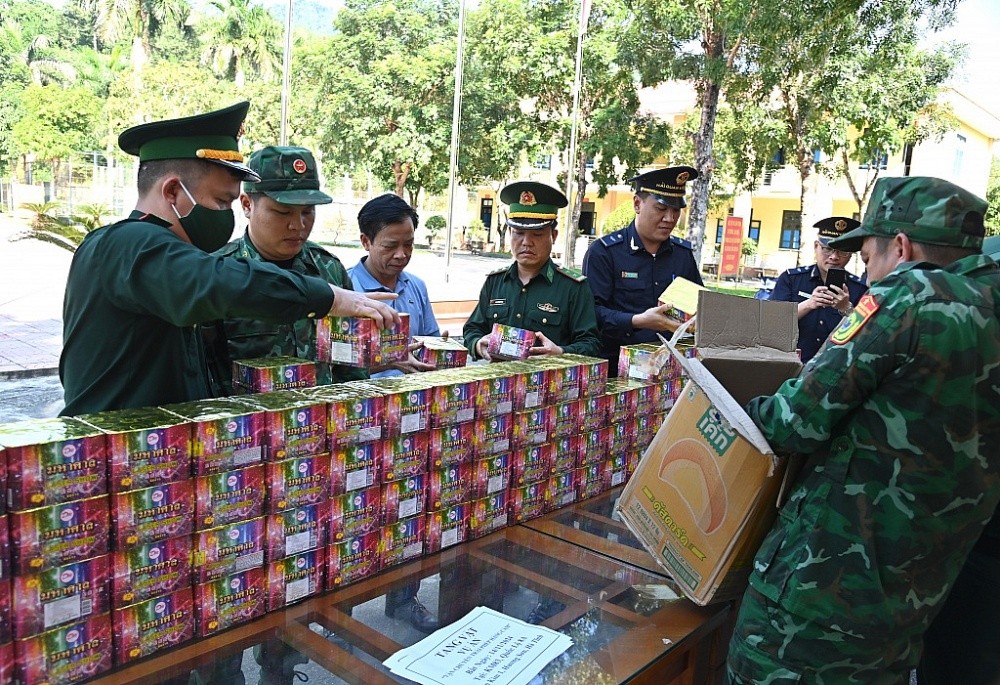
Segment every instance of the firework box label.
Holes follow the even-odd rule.
[[[456,339],[428,336],[413,336],[413,341],[422,345],[414,352],[414,356],[423,363],[431,365],[436,369],[457,368],[465,367],[468,362],[468,351],[460,339]]]
[[[608,457],[612,438],[612,432],[610,427],[593,432],[584,434],[581,443],[576,466],[581,467],[604,460]]]
[[[24,421],[0,426],[0,446],[3,446],[7,465],[7,505],[12,510],[22,510],[100,495],[107,492],[107,447],[104,433],[91,425],[73,418],[53,418]]]
[[[514,383],[513,409],[516,411],[536,408],[549,404],[550,380],[550,369],[539,367],[535,362],[513,365],[510,369],[515,372]]]
[[[425,547],[428,554],[434,553],[446,548],[467,541],[472,507],[468,502],[426,513],[425,536]]]
[[[494,323],[488,338],[487,351],[491,359],[499,361],[508,360],[526,360],[529,356],[529,350],[536,345],[536,333],[532,331],[508,325]]]
[[[352,538],[346,538],[341,542],[329,546],[327,558],[326,590],[332,590],[377,574],[380,569],[381,558],[380,553],[381,539],[380,530]]]
[[[588,432],[598,430],[607,426],[609,421],[607,419],[608,397],[604,394],[586,396],[580,400],[580,404],[582,416],[582,421],[581,432]]]
[[[144,488],[189,478],[191,469],[192,428],[190,423],[160,408],[133,408],[77,417],[103,431],[107,436],[110,492],[115,493]]]
[[[608,423],[611,424],[632,419],[636,413],[639,383],[627,379],[619,378],[609,380],[607,388],[608,406]]]
[[[331,498],[330,539],[331,544],[377,531],[382,526],[382,487],[378,485]]]
[[[521,411],[514,411],[513,418],[512,443],[515,448],[543,443],[549,440],[551,429],[554,422],[555,412],[555,407],[551,405],[544,407]]]
[[[448,467],[470,462],[474,455],[474,429],[475,423],[466,423],[428,430],[428,461],[431,467],[436,468]]]
[[[485,459],[479,459],[473,462],[473,474],[472,478],[473,486],[471,496],[476,499],[485,497],[494,493],[505,491],[509,487],[511,475],[511,455],[507,454],[498,455]]]
[[[12,566],[14,574],[30,574],[107,554],[110,535],[108,495],[24,511],[10,513]]]
[[[442,468],[431,469],[428,474],[428,497],[429,509],[434,510],[449,507],[463,502],[470,499],[472,490],[472,479],[473,469],[471,464],[466,463]]]
[[[660,383],[648,384],[640,383],[636,389],[636,415],[640,415],[658,411],[660,400]]]
[[[398,521],[381,529],[382,541],[382,570],[422,556],[424,552],[425,530],[425,516],[421,514],[416,516]]]
[[[410,335],[409,314],[400,313],[400,323],[388,328],[380,330],[374,320],[362,317],[327,317],[317,320],[317,357],[319,361],[363,368],[373,368],[387,365],[395,361],[402,361],[407,358]]]
[[[608,360],[572,354],[565,354],[560,356],[561,360],[568,363],[576,363],[579,367],[579,397],[584,398],[604,394],[608,378]]]
[[[475,500],[470,503],[472,511],[470,518],[469,534],[471,538],[478,538],[503,528],[507,526],[509,521],[509,494],[506,489],[487,497]]]
[[[584,417],[583,408],[584,402],[580,400],[564,402],[553,406],[553,416],[554,420],[551,429],[551,436],[553,439],[567,436],[578,433],[582,430]]]
[[[228,471],[262,462],[267,433],[266,412],[261,408],[238,398],[222,398],[164,406],[165,409],[193,422],[192,439],[192,462],[194,475],[201,476]]]
[[[16,682],[28,684],[66,685],[90,679],[110,669],[112,665],[112,626],[110,614],[105,613],[63,626],[33,637],[14,643]]]
[[[327,446],[327,404],[322,400],[303,397],[300,393],[290,392],[274,392],[254,396],[246,400],[265,409],[267,429],[265,458],[271,462],[298,456],[307,456],[324,452]]]
[[[512,455],[511,462],[511,482],[518,486],[546,479],[555,474],[554,463],[554,443],[546,443],[541,445],[532,446],[515,451]]]
[[[577,486],[577,499],[581,500],[596,496],[611,488],[612,460],[605,460],[579,469],[576,476]]]
[[[253,466],[237,470],[200,477],[196,479],[196,530],[202,530],[262,516],[265,491],[265,468],[263,464]]]
[[[579,468],[571,471],[559,473],[548,480],[545,497],[546,504],[545,508],[547,512],[569,505],[576,501],[578,492],[577,481]]]
[[[385,448],[383,442],[361,444],[338,449],[332,456],[332,490],[334,495],[350,492],[369,487],[380,482],[381,470],[383,459],[382,455]],[[337,473],[342,470],[343,476]]]
[[[485,368],[492,372],[488,377],[482,380],[478,397],[477,416],[481,418],[487,418],[509,414],[513,411],[515,391],[515,378],[506,367],[492,366]]]
[[[234,626],[248,622],[265,614],[267,593],[267,575],[263,566],[228,575],[194,587],[196,626],[196,635],[200,637],[207,636]]]
[[[567,402],[574,401],[580,398],[580,366],[576,365],[565,366],[557,365],[551,370],[550,379],[551,385],[550,403]]]
[[[609,426],[610,439],[608,456],[613,456],[620,453],[626,453],[635,449],[637,438],[637,424],[631,420],[626,421]]]
[[[615,457],[610,460],[610,487],[615,487],[624,483],[630,474],[629,467],[632,456],[623,454]]]
[[[390,377],[372,380],[370,385],[384,394],[386,406],[386,417],[387,437],[424,431],[429,425],[431,390],[421,379],[412,380],[406,377]]]
[[[408,435],[396,436],[385,441],[383,451],[383,481],[390,481],[426,472],[429,436],[425,431]]]
[[[277,391],[314,387],[317,383],[316,366],[315,362],[293,357],[279,356],[273,357],[239,360],[233,361],[233,382],[241,386],[251,393],[266,393]]]
[[[519,523],[539,517],[545,513],[545,497],[547,486],[546,482],[534,482],[512,488],[509,493],[510,501],[510,512],[514,523]]]
[[[330,505],[328,501],[316,504],[306,505],[267,516],[265,521],[266,539],[266,559],[271,562],[324,546],[326,542],[325,533],[330,521]]]
[[[330,496],[331,474],[331,455],[320,455],[297,457],[267,464],[267,473],[266,484],[268,495],[268,513],[277,513],[285,510],[328,501]]]
[[[45,632],[62,624],[78,621],[88,616],[110,611],[109,588],[109,555],[104,555],[86,561],[69,564],[30,575],[21,575],[13,577],[13,635],[15,639],[22,639]]]
[[[426,475],[421,474],[407,478],[386,483],[382,487],[382,525],[389,525],[401,519],[424,513],[426,496]]]
[[[431,388],[431,408],[429,424],[431,428],[435,428],[472,421],[476,418],[476,409],[482,385],[482,380],[455,380]]]
[[[227,575],[263,566],[264,558],[264,518],[259,518],[195,533],[193,561],[195,583],[205,583]]]
[[[112,496],[114,539],[116,549],[124,549],[138,545],[186,535],[194,531],[195,513],[195,481],[185,480],[118,494]]]
[[[385,398],[381,393],[371,388],[354,383],[348,383],[321,387],[304,391],[301,394],[311,400],[320,400],[327,404],[327,429],[330,446],[334,448],[380,440],[386,433],[386,418]]]
[[[578,434],[577,434],[553,440],[553,465],[554,473],[560,473],[577,467],[581,446],[584,440],[584,435]]]
[[[177,646],[192,639],[195,632],[195,613],[193,588],[187,587],[165,595],[157,597],[114,611],[112,615],[115,648],[115,665],[122,665],[157,652]]]
[[[189,534],[180,537],[144,544],[125,550],[117,550],[112,555],[111,585],[112,605],[118,608],[177,591],[192,584],[192,550],[193,540]]]
[[[321,548],[297,554],[269,564],[267,568],[267,611],[273,611],[322,592],[323,588],[323,576],[326,564],[326,548]]]
[[[509,452],[511,448],[514,421],[513,414],[507,414],[493,417],[479,419],[474,422],[473,426],[472,457],[486,457]]]
[[[705,287],[682,277],[675,277],[658,298],[659,303],[670,305],[669,317],[683,323],[695,316],[698,310],[699,293],[707,290]]]

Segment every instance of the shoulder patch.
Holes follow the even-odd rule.
[[[684,248],[688,250],[692,250],[692,246],[690,242],[686,240],[674,236],[670,236],[670,241],[674,244]]]
[[[842,345],[850,341],[854,336],[875,314],[880,308],[878,303],[870,293],[866,293],[855,307],[850,317],[847,317],[831,335],[830,340],[833,344]]]
[[[848,280],[859,284],[863,284],[863,282],[860,277],[855,275],[852,273],[848,272],[847,275]]]
[[[509,263],[508,265],[501,267],[487,273],[487,276],[491,276],[503,273],[507,271],[510,267]]]
[[[239,251],[240,247],[240,238],[227,244],[214,253],[217,255],[222,256],[229,256],[234,254]]]
[[[811,266],[802,266],[794,268],[788,270],[788,274],[797,274],[804,273],[810,270]]]
[[[598,242],[606,246],[610,246],[624,241],[624,230],[618,230],[601,238]]]
[[[310,241],[306,241],[305,248],[311,252],[321,254],[324,256],[332,258],[338,261],[340,261],[338,257],[332,253],[323,246],[317,243]]]
[[[557,265],[556,268],[557,272],[577,282],[582,282],[586,280],[586,278],[581,271],[567,267]]]

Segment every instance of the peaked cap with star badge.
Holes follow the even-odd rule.
[[[237,145],[250,104],[247,100],[222,109],[198,115],[141,124],[130,128],[121,133],[118,139],[119,147],[126,153],[139,157],[140,162],[173,159],[199,159],[226,167],[241,176],[243,180],[259,180],[257,174],[246,165]]]
[[[815,223],[813,227],[818,228],[818,239],[822,246],[828,245],[831,240],[841,237],[847,232],[859,227],[861,222],[852,218],[837,216],[833,216],[821,220]]]
[[[332,197],[319,190],[320,183],[317,165],[311,151],[303,147],[281,146],[269,146],[253,152],[247,160],[248,165],[260,178],[258,182],[245,181],[243,187],[245,193],[262,193],[279,203],[290,205],[315,205],[332,203]]]
[[[559,209],[568,206],[568,200],[562,192],[546,184],[532,181],[520,181],[509,184],[501,190],[499,195],[501,202],[509,206],[506,222],[508,226],[522,230],[540,229],[554,227]]]
[[[661,205],[682,208],[686,207],[685,195],[686,183],[699,177],[697,170],[689,166],[676,166],[651,171],[635,176],[631,180],[636,193],[648,193]]]

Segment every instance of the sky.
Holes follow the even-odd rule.
[[[953,83],[958,90],[1000,119],[1000,2],[996,0],[962,0],[957,9],[956,21],[954,25],[930,38],[927,44],[932,45],[939,41],[948,40],[962,42],[968,44],[968,56],[966,62],[956,73]]]

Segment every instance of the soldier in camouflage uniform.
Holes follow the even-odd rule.
[[[246,163],[262,178],[258,183],[245,182],[239,202],[248,221],[247,233],[222,248],[215,254],[271,263],[290,271],[322,278],[332,284],[352,291],[352,282],[340,260],[321,246],[308,240],[315,220],[315,205],[332,203],[332,198],[320,190],[317,166],[312,153],[306,148],[269,146],[253,153]],[[227,319],[205,329],[210,365],[219,395],[232,395],[232,360],[277,356],[287,356],[316,359],[316,336],[314,319],[306,318],[289,323],[273,323],[249,319]],[[317,362],[317,383],[324,384],[367,378],[367,372],[362,369]]]
[[[728,666],[732,683],[905,683],[920,657],[922,636],[945,599],[965,559],[1000,500],[1000,401],[1000,325],[996,316],[998,265],[981,253],[986,202],[950,183],[930,177],[879,179],[862,225],[829,244],[837,250],[860,251],[874,285],[798,378],[786,382],[774,396],[752,399],[747,410],[777,451],[806,461],[788,500],[758,552],[730,646]]]

